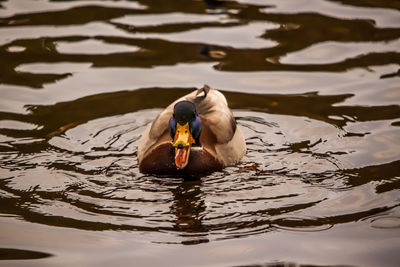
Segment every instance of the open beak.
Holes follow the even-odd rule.
[[[177,122],[176,132],[172,146],[175,147],[175,164],[178,169],[182,169],[186,167],[188,163],[189,159],[191,145],[196,142],[195,141],[190,133],[189,124],[187,123],[183,126],[178,123]]]

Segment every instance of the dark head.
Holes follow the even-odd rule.
[[[199,140],[201,131],[201,122],[200,118],[197,113],[195,103],[188,101],[181,101],[175,104],[173,116],[169,119],[169,129],[172,140],[172,144],[175,148],[175,164],[179,169],[183,169],[187,165],[189,158],[190,150],[192,145],[199,146],[200,144]]]

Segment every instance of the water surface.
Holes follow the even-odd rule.
[[[69,266],[125,265],[210,266],[286,266],[290,264],[320,266],[398,266],[400,259],[400,85],[399,81],[400,59],[400,4],[396,1],[153,1],[0,1],[0,265]],[[195,181],[144,175],[138,171],[137,142],[143,130],[169,103],[203,85],[208,84],[224,93],[246,138],[248,150],[241,163]]]

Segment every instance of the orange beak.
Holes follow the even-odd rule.
[[[189,122],[182,126],[178,122],[177,124],[177,128],[176,132],[172,146],[175,147],[175,164],[177,168],[182,169],[186,167],[188,163],[189,159],[191,145],[195,143],[195,141],[192,136],[190,132],[189,126]]]

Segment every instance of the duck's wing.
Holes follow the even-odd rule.
[[[201,142],[206,148],[211,149],[210,153],[214,154],[217,159],[225,166],[231,165],[236,163],[243,157],[246,152],[246,146],[244,137],[239,127],[238,128],[233,114],[229,108],[226,99],[223,94],[217,90],[208,88],[205,85],[201,90],[205,91],[206,97],[203,96],[201,100],[198,95],[194,101],[196,104],[198,112],[202,120],[203,127],[201,137]]]
[[[159,144],[164,143],[167,133],[169,137],[168,128],[168,122],[173,113],[173,109],[171,110],[170,106],[161,112],[150,125],[148,125],[139,140],[138,147],[137,156],[140,163],[145,156],[153,149]]]
[[[217,90],[212,89],[205,85],[202,89],[198,90],[198,93],[204,91],[204,95],[197,95],[193,102],[195,102],[197,111],[200,116],[202,120],[202,124],[205,125],[215,138],[217,144],[223,144],[229,142],[233,137],[237,128],[236,121],[232,113],[227,104],[225,96]]]

